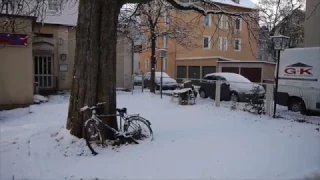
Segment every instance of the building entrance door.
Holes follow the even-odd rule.
[[[53,60],[52,55],[34,55],[34,79],[38,84],[39,89],[48,89],[53,88]]]

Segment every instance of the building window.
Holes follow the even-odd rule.
[[[219,28],[222,29],[228,29],[228,25],[229,27],[228,22],[228,16],[224,15],[219,15]]]
[[[164,16],[164,21],[165,25],[169,25],[170,21],[168,13],[166,12]]]
[[[53,11],[57,11],[59,6],[58,1],[59,0],[48,0],[48,10]]]
[[[148,72],[149,68],[149,59],[145,59],[145,71]]]
[[[241,51],[241,39],[235,39],[234,42],[234,50],[237,51]]]
[[[223,50],[226,51],[228,50],[228,41],[227,37],[224,37],[223,40]]]
[[[219,37],[218,42],[218,49],[220,50],[227,51],[228,49],[228,41],[227,37]]]
[[[241,19],[239,18],[238,17],[235,21],[235,29],[239,31],[241,31]]]
[[[168,48],[168,36],[166,35],[164,36],[163,37],[163,48]]]
[[[207,26],[211,26],[211,15],[207,15],[205,16],[204,17],[204,26],[209,27]]]
[[[210,49],[210,36],[205,36],[203,39],[203,48],[206,49]]]
[[[167,58],[162,58],[163,63],[162,61],[163,65],[162,63],[163,66],[163,69],[161,70],[166,71],[167,69],[167,62],[168,64]]]

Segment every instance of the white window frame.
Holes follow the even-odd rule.
[[[234,41],[234,51],[239,51],[237,52],[241,51],[241,39],[237,38],[235,38]],[[236,41],[239,41],[239,49],[236,49]]]
[[[203,45],[203,49],[211,49],[211,36],[203,36],[203,40],[202,41]],[[208,47],[205,47],[205,43],[204,42],[205,38],[208,38]]]
[[[169,36],[165,35],[163,37],[163,48],[168,48],[168,37]]]
[[[222,50],[223,48],[223,37],[219,37],[218,40],[218,50]]]
[[[224,28],[227,30],[229,27],[229,17],[225,15],[224,18]]]
[[[204,26],[206,27],[210,27],[212,23],[212,19],[210,14],[209,14],[205,16],[204,15],[203,22]],[[207,26],[205,22],[207,21],[205,21],[206,17],[208,17],[208,24]]]
[[[53,11],[55,12],[59,10],[59,4],[58,0],[48,0],[48,9],[47,7],[48,11],[54,12]]]
[[[225,37],[223,39],[223,50],[226,51],[228,50],[228,39],[229,38]]]
[[[164,23],[165,25],[169,25],[170,23],[170,21],[169,16],[167,12],[165,12],[164,15]]]
[[[234,27],[236,31],[241,31],[242,29],[242,19],[241,18],[236,18],[235,21],[235,27]],[[239,19],[239,29],[237,29],[237,27],[236,23],[238,19]]]
[[[226,24],[225,26],[226,23],[225,20],[227,16],[223,14],[220,14],[218,18],[219,18],[219,29],[225,29],[226,28]]]

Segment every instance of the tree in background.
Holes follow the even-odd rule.
[[[292,48],[301,46],[303,42],[305,13],[302,9],[303,9],[305,2],[304,0],[259,0],[258,4],[259,14],[259,24],[261,25],[259,42],[261,59],[266,60],[271,54],[274,60],[276,56],[270,41],[270,36],[281,34],[290,37],[289,48]]]
[[[173,40],[178,44],[186,48],[189,48],[194,46],[190,37],[194,38],[202,36],[197,30],[199,26],[197,19],[187,21],[177,14],[178,10],[164,0],[154,0],[145,4],[141,4],[135,7],[135,13],[128,20],[128,27],[132,27],[129,23],[135,24],[135,26],[141,34],[144,44],[143,51],[151,51],[150,60],[151,58],[151,65],[150,69],[151,75],[151,82],[155,82],[156,60],[156,53],[157,49],[167,49],[168,47],[169,40]],[[150,91],[154,93],[156,88],[155,87],[155,83],[150,83]]]

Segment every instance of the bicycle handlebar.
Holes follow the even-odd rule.
[[[100,105],[106,104],[106,102],[99,102],[101,103],[97,103],[96,105],[90,107],[88,106],[87,105],[81,108],[80,107],[80,112],[82,112],[88,110],[88,109],[91,110],[98,108]]]

